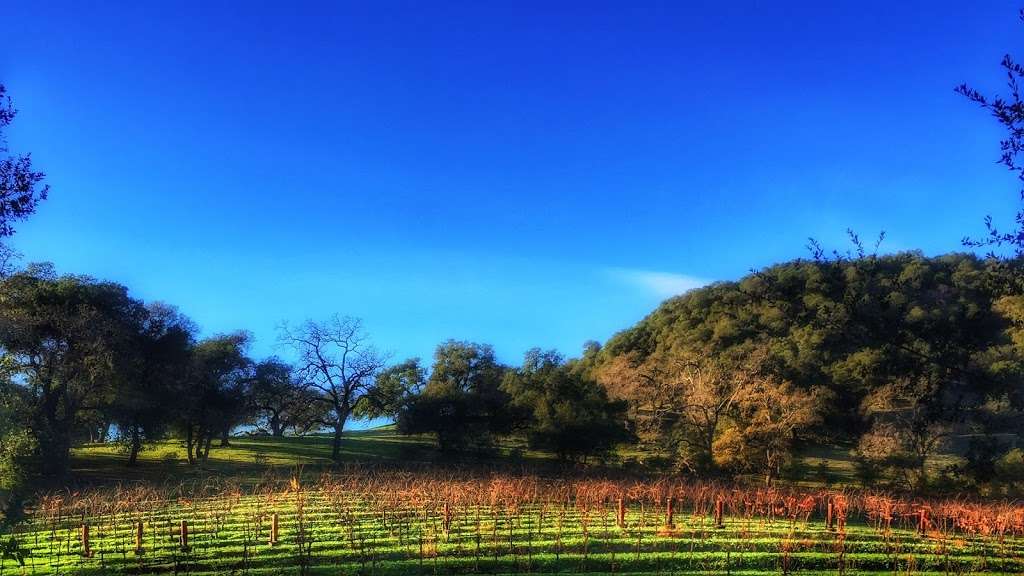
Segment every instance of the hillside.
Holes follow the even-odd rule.
[[[695,449],[689,437],[714,425],[713,440],[727,453],[731,433],[737,427],[738,381],[750,378],[751,371],[791,384],[793,391],[813,394],[818,412],[813,424],[795,434],[806,443],[854,445],[865,458],[876,455],[878,465],[902,465],[922,469],[959,434],[983,429],[991,434],[1013,430],[1021,407],[1020,297],[1004,290],[1007,269],[1019,271],[1019,262],[997,266],[971,255],[952,254],[931,258],[914,251],[892,255],[820,261],[796,260],[753,273],[735,282],[721,282],[669,299],[635,325],[613,336],[601,350],[592,350],[583,360],[615,396],[627,399],[646,439],[686,461]],[[695,402],[702,411],[721,408],[715,423],[691,413]],[[874,446],[881,435],[899,439],[900,445]],[[730,460],[723,452],[719,464]],[[1013,446],[1002,445],[1001,454]]]

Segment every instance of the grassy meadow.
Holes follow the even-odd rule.
[[[72,449],[73,476],[80,484],[101,485],[126,481],[142,481],[215,476],[233,476],[251,480],[260,479],[267,471],[307,473],[331,468],[331,438],[327,435],[273,437],[260,435],[231,437],[230,446],[214,446],[207,462],[191,467],[186,461],[184,444],[178,439],[156,441],[140,453],[137,465],[127,467],[125,455],[118,445],[110,443],[86,444]],[[346,432],[342,444],[342,461],[351,463],[452,464],[452,456],[439,453],[434,439],[428,435],[401,435],[390,424],[376,428]],[[860,485],[851,450],[836,446],[814,445],[801,449],[796,460],[805,471],[797,484],[811,489],[825,485],[837,487]],[[524,440],[512,437],[501,439],[490,454],[471,454],[453,463],[478,466],[543,468],[558,471],[564,468],[550,452],[528,448]],[[588,467],[615,473],[620,472],[657,474],[666,471],[659,468],[658,455],[636,446],[625,446],[616,451],[603,463],[591,462]],[[950,452],[935,457],[931,467],[935,472],[961,459],[957,454]],[[744,478],[757,483],[758,478]]]

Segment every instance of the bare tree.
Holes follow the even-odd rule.
[[[280,342],[294,349],[298,355],[296,371],[312,390],[317,392],[318,399],[329,406],[329,419],[323,423],[333,429],[332,460],[339,461],[342,433],[346,422],[356,407],[372,389],[376,375],[385,365],[386,358],[372,347],[359,319],[336,315],[322,322],[309,321],[294,329],[285,324],[280,327]]]
[[[776,377],[749,372],[737,400],[736,427],[720,441],[722,451],[733,457],[735,468],[761,469],[766,486],[770,486],[778,475],[783,463],[792,456],[796,435],[811,428],[821,422],[822,391],[818,389],[804,390]]]
[[[678,361],[674,367],[674,376],[682,393],[678,408],[682,426],[679,442],[687,447],[693,461],[687,464],[696,471],[706,471],[716,468],[715,443],[723,423],[729,414],[742,390],[742,378],[730,372],[709,358],[698,358]]]
[[[742,389],[743,378],[731,372],[711,358],[693,354],[673,355],[662,353],[655,353],[643,362],[634,364],[626,357],[616,358],[597,376],[613,397],[627,400],[634,408],[633,418],[647,435],[665,439],[679,460],[679,466],[694,472],[707,472],[716,468],[715,442]]]
[[[616,356],[598,370],[596,377],[614,399],[626,400],[629,404],[629,418],[636,424],[638,435],[647,442],[656,441],[678,422],[679,412],[677,404],[680,396],[676,381],[668,373],[660,357],[641,358],[639,354],[631,352],[627,354]]]

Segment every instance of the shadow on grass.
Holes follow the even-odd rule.
[[[127,456],[114,444],[91,444],[74,448],[72,457],[73,477],[61,486],[91,486],[128,482],[172,483],[219,476],[230,477],[241,482],[257,482],[269,473],[279,473],[301,469],[304,473],[313,475],[337,466],[331,459],[332,436],[323,434],[298,437],[241,436],[231,438],[229,446],[223,447],[214,442],[207,462],[189,465],[186,460],[186,448],[182,441],[173,439],[156,442],[146,447],[135,466],[127,466]],[[523,450],[521,443],[503,444],[493,452],[485,454],[444,454],[439,452],[432,436],[403,436],[390,427],[367,430],[347,432],[342,439],[340,464],[363,463],[410,465],[435,464],[512,468],[549,469],[556,464],[550,455]]]
[[[209,459],[201,464],[189,465],[186,460],[186,447],[181,440],[165,440],[146,446],[135,466],[128,466],[126,456],[116,444],[89,444],[74,448],[72,456],[72,484],[91,485],[128,481],[171,481],[215,475],[230,475],[242,480],[257,479],[268,471],[299,467],[315,470],[335,465],[331,457],[332,438],[325,435],[312,435],[301,437],[242,436],[231,438],[229,446],[219,446],[217,442],[211,447]],[[427,437],[403,436],[390,429],[347,432],[342,440],[341,463],[396,461],[434,461],[438,454],[433,440]]]

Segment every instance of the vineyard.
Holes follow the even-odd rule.
[[[755,573],[1017,574],[1024,571],[1024,506],[956,501],[908,501],[873,493],[741,488],[667,480],[646,482],[602,479],[550,479],[532,476],[429,471],[412,472],[354,467],[308,480],[270,478],[246,486],[226,479],[181,484],[171,487],[133,486],[51,494],[39,498],[8,550],[0,574],[453,574],[566,573],[700,574]]]

